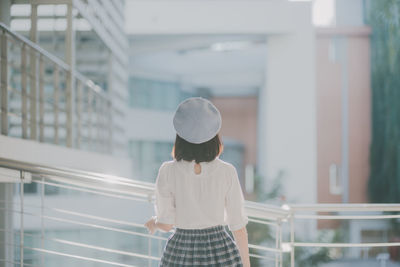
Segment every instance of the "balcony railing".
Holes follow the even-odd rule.
[[[21,35],[11,31],[6,25],[0,23],[0,71],[1,83],[0,88],[1,134],[19,137],[44,142],[64,145],[70,147],[80,148],[100,152],[110,152],[112,145],[112,106],[109,98],[101,88],[65,63]]]
[[[0,241],[2,246],[8,246],[14,249],[14,260],[0,259],[21,266],[52,266],[52,262],[56,262],[58,266],[157,266],[167,239],[170,233],[160,233],[149,235],[143,225],[153,209],[154,193],[154,184],[136,181],[114,176],[68,169],[37,165],[4,159],[0,159],[0,177],[0,181],[14,181],[19,189],[11,203],[0,203],[0,212],[14,218],[14,227],[10,229],[0,229],[4,234],[15,235],[12,242]],[[375,220],[380,221],[389,219],[400,218],[400,204],[327,204],[274,206],[246,201],[246,208],[252,228],[255,225],[261,234],[267,233],[267,239],[262,242],[249,238],[250,257],[258,260],[261,266],[295,266],[296,258],[296,248],[307,247],[349,248],[400,247],[400,242],[342,243],[312,241],[300,241],[297,237],[304,229],[300,221],[314,222],[316,220]],[[26,192],[28,185],[36,184],[39,192],[33,195]],[[382,214],[382,212],[395,212],[395,214]],[[328,215],[322,215],[321,212],[332,212]],[[367,215],[366,211],[375,213]]]

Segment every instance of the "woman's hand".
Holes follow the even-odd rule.
[[[150,234],[154,234],[156,232],[157,228],[155,221],[156,219],[154,215],[151,219],[144,224]]]

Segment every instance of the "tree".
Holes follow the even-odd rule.
[[[368,189],[370,201],[380,203],[396,203],[400,202],[400,26],[400,0],[373,0],[367,2],[367,23],[372,27],[371,46],[371,52],[372,112],[372,141],[370,149],[370,173]]]

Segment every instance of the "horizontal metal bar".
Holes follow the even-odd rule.
[[[134,231],[126,230],[108,226],[101,225],[82,222],[79,221],[62,218],[52,216],[42,215],[36,213],[28,212],[23,212],[24,215],[27,215],[55,221],[67,223],[77,225],[93,228],[116,232],[128,234],[134,236],[138,236],[150,238],[160,240],[167,240],[167,238],[143,233],[141,233]],[[3,208],[0,207],[0,211],[1,210],[14,213],[21,214],[20,210],[9,209]]]
[[[276,222],[269,222],[261,220],[254,219],[249,216],[251,218],[248,218],[249,223],[250,222],[253,222],[266,225],[276,226],[280,225]]]
[[[142,254],[136,253],[120,250],[112,249],[100,246],[96,246],[84,243],[67,240],[63,239],[55,238],[41,237],[43,236],[28,233],[24,233],[24,236],[28,236],[34,238],[39,238],[45,240],[54,242],[67,245],[95,250],[100,251],[121,255],[139,258],[156,260],[156,261],[161,259],[159,257],[149,256],[146,254]],[[12,231],[8,231],[4,229],[0,229],[0,231],[4,232],[13,233]],[[16,245],[17,247],[17,244],[13,244]]]
[[[359,247],[400,247],[400,242],[377,243],[312,243],[300,242],[297,242],[293,243],[294,248],[295,247],[331,247],[340,248]]]
[[[137,267],[133,265],[124,264],[110,261],[102,260],[94,258],[87,257],[71,254],[59,252],[56,251],[39,248],[30,247],[24,246],[24,248],[29,250],[36,251],[48,254],[54,254],[52,255],[62,256],[70,258],[74,258],[77,259],[91,262],[95,262],[105,264],[116,266],[125,267]]]
[[[92,215],[63,209],[48,207],[40,205],[36,205],[27,203],[24,203],[25,206],[41,209],[45,210],[54,211],[61,213],[72,215],[80,217],[92,219],[101,221],[105,222],[109,222],[121,225],[133,227],[146,228],[143,224],[141,224],[130,222],[119,220],[106,218],[106,217]],[[18,206],[21,205],[19,202],[14,201],[10,201],[0,200],[0,203],[5,203]]]
[[[90,193],[98,195],[104,196],[121,199],[137,201],[144,201],[148,202],[148,201],[147,197],[146,199],[137,197],[131,197],[118,194],[115,194],[103,192],[98,191],[84,188],[82,188],[75,186],[66,185],[62,185],[55,183],[47,182],[43,182],[39,180],[34,180],[33,182],[35,183],[58,187],[68,189],[74,190],[82,192]]]
[[[156,260],[160,260],[160,258],[152,256],[148,256],[148,255],[130,252],[119,250],[112,249],[99,246],[90,245],[82,243],[76,242],[60,239],[56,239],[52,238],[54,239],[47,239],[58,243],[65,244],[77,247],[86,248],[104,252],[106,252],[121,255],[139,258]]]
[[[382,219],[389,219],[400,218],[400,214],[398,215],[294,215],[294,218],[299,219],[311,219],[332,220],[353,220],[353,219],[357,220],[361,220]]]
[[[259,255],[255,254],[249,253],[250,258],[253,258],[251,257],[256,258],[263,259],[271,261],[274,261],[274,263],[276,259],[271,257]]]
[[[361,203],[357,204],[345,204],[339,203],[341,204],[310,204],[306,205],[302,204],[287,204],[291,211],[310,211],[321,212],[338,211],[336,212],[343,211],[400,211],[400,204],[370,204],[372,203],[365,204]]]
[[[282,249],[272,248],[260,246],[259,245],[249,244],[248,247],[253,249],[262,250],[264,251],[278,253],[283,252],[283,250]]]
[[[35,174],[61,177],[71,179],[75,179],[83,181],[89,181],[98,183],[100,185],[104,185],[105,190],[111,184],[115,186],[118,185],[126,187],[134,192],[133,188],[145,192],[154,192],[154,184],[134,180],[122,177],[115,176],[102,174],[91,172],[74,170],[74,169],[55,167],[51,167],[43,165],[34,164],[13,160],[2,158],[0,158],[0,166],[7,168],[27,171]],[[104,184],[100,184],[100,182],[104,182]],[[130,190],[126,190],[127,193]]]

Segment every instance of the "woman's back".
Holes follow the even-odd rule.
[[[236,170],[232,165],[217,158],[210,162],[200,162],[201,172],[197,175],[194,170],[195,162],[191,162],[182,160],[165,162],[161,167],[157,179],[156,213],[160,222],[174,224],[177,228],[188,229],[200,229],[219,225],[228,224],[229,228],[233,231],[241,228],[247,224],[247,217],[243,208],[244,201],[239,182]]]

